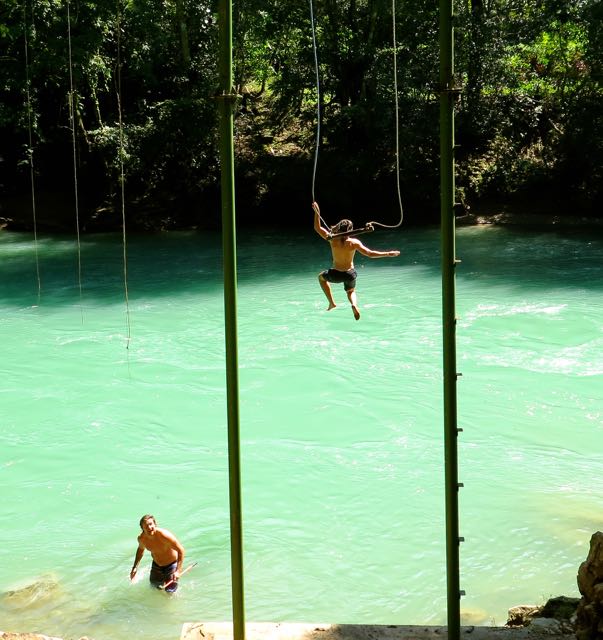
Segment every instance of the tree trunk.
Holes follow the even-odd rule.
[[[183,0],[176,0],[176,12],[179,29],[181,45],[181,53],[183,62],[187,70],[189,68],[191,60],[187,25],[186,21],[186,17],[183,4]]]

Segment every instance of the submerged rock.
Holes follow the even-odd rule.
[[[0,640],[62,640],[61,638],[53,636],[49,636],[41,634],[24,632],[25,633],[13,632],[6,632],[0,631]],[[78,640],[93,640],[87,637],[82,637]]]
[[[0,630],[0,640],[62,640],[61,638],[53,637],[48,636],[40,634],[26,633],[2,632]]]
[[[60,586],[57,580],[51,575],[43,575],[26,585],[5,591],[0,596],[3,605],[13,608],[21,609],[30,608],[46,602],[52,599],[56,599],[61,593]]]

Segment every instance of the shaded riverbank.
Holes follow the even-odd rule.
[[[542,227],[603,227],[603,217],[597,217],[574,210],[571,201],[554,201],[535,198],[529,200],[510,202],[495,201],[481,202],[466,208],[457,218],[457,226],[491,224]],[[122,230],[122,216],[120,211],[105,209],[88,211],[81,209],[77,221],[73,201],[73,193],[41,192],[35,196],[35,226],[37,231],[55,233],[75,233],[77,222],[83,234],[118,231]],[[215,199],[192,204],[187,223],[178,222],[178,217],[169,212],[126,205],[126,225],[129,232],[154,232],[167,230],[208,229],[219,230],[221,226],[219,202]],[[292,195],[293,200],[274,207],[274,213],[237,206],[238,225],[247,228],[271,225],[275,228],[292,229],[309,228],[310,212],[308,196],[299,191]],[[0,205],[0,229],[29,232],[34,230],[33,204],[31,196],[23,195],[4,199]],[[439,213],[433,210],[427,215],[416,205],[405,206],[404,226],[432,226],[439,223]],[[357,205],[355,211],[330,208],[332,219],[344,214],[352,218],[357,227],[364,224],[366,215],[374,217],[375,213]],[[399,217],[398,212],[384,215],[393,220]],[[285,208],[288,212],[284,218],[281,213]]]

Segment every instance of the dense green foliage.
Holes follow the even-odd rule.
[[[75,194],[75,176],[80,213],[88,229],[120,224],[122,188],[130,225],[149,228],[212,224],[217,221],[219,170],[216,105],[218,40],[216,2],[183,0],[4,0],[0,16],[1,67],[0,135],[2,140],[1,184],[5,196],[28,195],[31,190],[31,164],[37,193]],[[384,0],[314,0],[320,93],[317,86],[309,1],[305,0],[248,0],[234,3],[235,90],[240,94],[236,117],[237,191],[240,218],[254,220],[308,217],[319,105],[321,118],[316,194],[325,207],[358,210],[366,207],[396,221],[396,155],[391,3]],[[601,65],[603,8],[596,0],[459,0],[456,6],[456,67],[463,90],[457,113],[458,189],[467,205],[485,199],[565,202],[568,211],[600,215],[603,156]],[[412,221],[434,220],[438,206],[438,3],[396,1],[396,23],[401,179],[407,215]],[[6,205],[0,215],[11,217]]]
[[[470,196],[496,194],[507,197],[532,193],[536,196],[567,200],[569,209],[581,208],[597,212],[601,205],[601,170],[603,155],[601,84],[601,4],[587,1],[535,0],[530,3],[520,2],[472,0],[463,16],[465,43],[461,48],[462,55],[460,68],[464,70],[466,91],[460,118],[460,138],[469,145],[461,163],[462,181]]]

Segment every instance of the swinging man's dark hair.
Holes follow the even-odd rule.
[[[331,227],[331,232],[335,234],[342,232],[347,232],[353,230],[353,224],[351,220],[343,219],[335,225]]]

